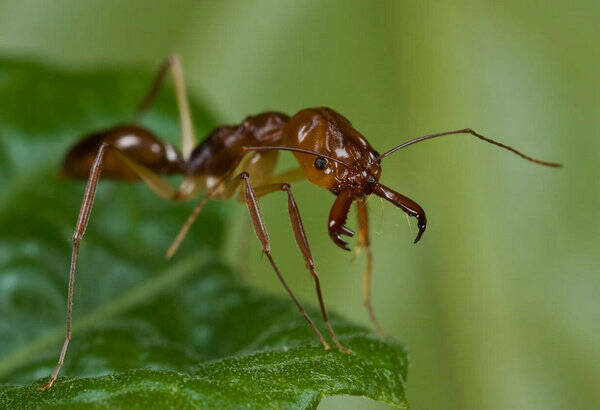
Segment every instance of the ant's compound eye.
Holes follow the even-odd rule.
[[[319,170],[324,170],[327,164],[327,160],[326,159],[322,157],[317,157],[314,163],[315,168]]]

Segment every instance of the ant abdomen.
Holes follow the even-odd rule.
[[[112,128],[91,134],[80,141],[69,150],[63,162],[62,173],[70,177],[87,179],[94,160],[101,145],[106,143],[119,150],[110,150],[106,153],[102,173],[103,178],[128,181],[140,180],[137,174],[123,162],[123,156],[159,174],[165,175],[180,174],[184,172],[185,164],[179,152],[170,144],[159,139],[150,131],[138,125],[119,125]]]

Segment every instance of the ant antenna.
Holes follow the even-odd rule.
[[[413,144],[426,140],[446,135],[461,134],[470,134],[482,140],[505,149],[510,151],[523,158],[531,162],[541,165],[552,167],[562,167],[562,164],[538,160],[526,155],[511,147],[483,136],[471,129],[467,128],[465,129],[438,133],[427,135],[410,140],[395,147],[381,154],[377,159],[379,161],[385,157],[401,149]]]
[[[245,151],[260,151],[277,150],[281,150],[297,152],[314,155],[328,159],[342,164],[348,167],[352,166],[341,160],[318,152],[300,148],[290,147],[268,146],[258,146],[256,147],[243,147],[242,150]]]

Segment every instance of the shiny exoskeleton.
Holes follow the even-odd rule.
[[[345,224],[352,203],[356,203],[359,229],[358,245],[367,254],[367,266],[365,270],[364,303],[377,330],[382,332],[372,310],[370,297],[371,255],[369,239],[366,196],[374,194],[392,203],[417,220],[418,232],[415,242],[419,241],[426,228],[426,214],[417,203],[380,183],[382,159],[401,148],[428,139],[451,134],[468,134],[511,151],[532,162],[555,167],[561,165],[537,160],[468,129],[431,134],[411,140],[379,154],[345,117],[330,108],[323,107],[303,109],[291,117],[280,112],[267,112],[248,117],[239,124],[217,128],[200,143],[196,145],[183,79],[181,64],[177,56],[170,56],[162,66],[152,86],[138,108],[137,119],[148,109],[167,73],[173,74],[182,130],[182,152],[136,123],[115,126],[88,136],[73,146],[66,156],[62,172],[69,177],[86,178],[88,182],[74,236],[73,252],[69,278],[67,332],[57,367],[42,391],[53,384],[63,363],[70,338],[74,277],[80,243],[88,223],[99,177],[125,181],[143,181],[160,197],[175,200],[189,199],[201,193],[205,193],[167,252],[167,258],[172,256],[205,203],[210,199],[229,199],[238,194],[238,199],[246,204],[256,233],[264,252],[281,282],[325,349],[329,349],[329,345],[286,283],[271,254],[270,244],[257,199],[269,193],[283,191],[287,194],[289,215],[296,241],[314,281],[323,319],[330,336],[340,352],[351,353],[338,339],[329,321],[310,248],[290,185],[305,178],[313,184],[328,190],[336,197],[331,208],[327,229],[332,240],[341,248],[350,250],[342,235],[353,236],[353,232]],[[298,169],[274,176],[274,171],[279,151],[291,151],[299,165]],[[183,175],[184,181],[176,189],[163,177],[176,174]]]

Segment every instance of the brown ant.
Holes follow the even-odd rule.
[[[88,179],[73,239],[73,248],[69,276],[66,335],[57,366],[42,391],[52,386],[63,363],[71,334],[74,278],[80,244],[88,223],[101,170],[104,178],[131,182],[142,180],[158,196],[173,200],[185,200],[206,192],[167,251],[167,258],[172,257],[198,214],[209,199],[227,200],[233,197],[239,189],[238,200],[246,203],[257,235],[263,250],[279,279],[325,349],[330,349],[329,345],[286,283],[272,256],[268,237],[257,199],[274,191],[285,191],[288,199],[288,210],[295,238],[314,282],[324,322],[331,338],[340,352],[351,353],[337,338],[329,321],[312,255],[290,184],[305,178],[314,184],[332,192],[336,197],[329,215],[328,230],[333,243],[346,250],[350,250],[341,235],[353,236],[354,232],[344,226],[351,204],[356,201],[359,227],[358,245],[366,250],[367,263],[364,275],[364,303],[377,330],[382,331],[372,309],[370,297],[370,282],[372,259],[369,243],[366,195],[374,194],[392,203],[417,220],[418,232],[414,242],[418,242],[426,228],[426,215],[422,208],[414,201],[380,183],[381,160],[400,149],[425,140],[451,134],[468,134],[511,151],[530,162],[558,168],[560,164],[536,160],[512,148],[487,138],[468,128],[423,136],[406,142],[379,155],[345,117],[326,107],[303,109],[291,117],[279,112],[267,112],[246,118],[241,124],[216,128],[200,145],[196,144],[180,61],[177,56],[170,56],[162,65],[150,89],[137,108],[137,119],[149,108],[169,70],[173,76],[182,132],[182,153],[157,137],[150,131],[137,124],[121,125],[88,136],[73,146],[66,156],[62,172],[69,177]],[[291,151],[300,165],[299,169],[273,176],[278,154],[280,150]],[[162,177],[179,173],[185,177],[177,189]]]

